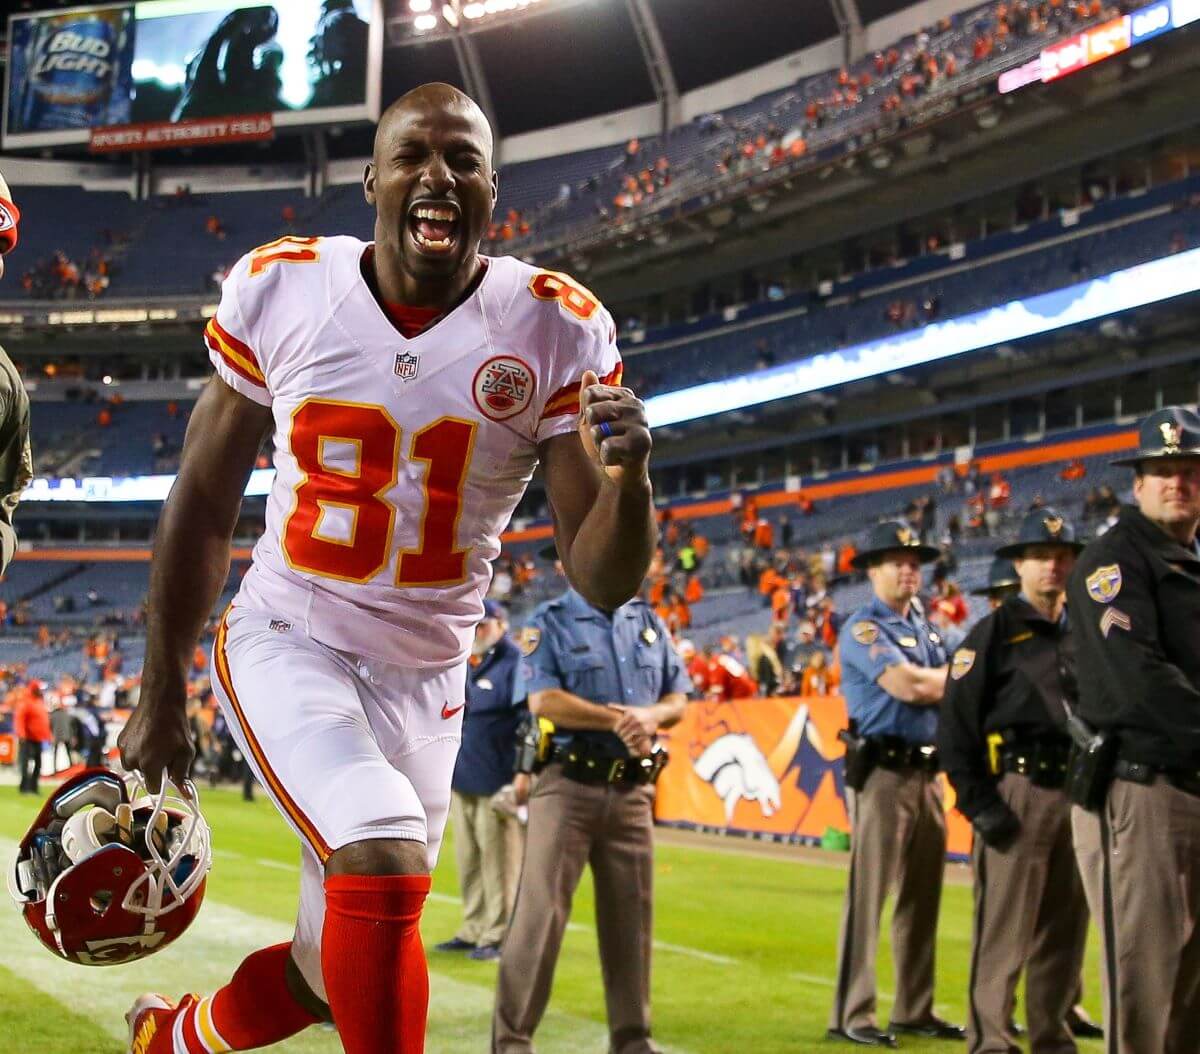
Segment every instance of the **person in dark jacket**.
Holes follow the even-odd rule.
[[[1122,507],[1117,523],[1083,551],[1067,587],[1080,672],[1078,718],[1116,751],[1107,787],[1097,778],[1096,794],[1082,796],[1096,811],[1075,806],[1072,817],[1076,850],[1090,906],[1102,933],[1108,994],[1105,1029],[1109,1034],[1108,1054],[1178,1054],[1195,1051],[1200,1030],[1200,824],[1200,545],[1200,415],[1177,405],[1153,413],[1140,425],[1137,451],[1115,463],[1134,467],[1133,506]]]
[[[997,550],[997,559],[1012,559],[1021,588],[977,624],[954,654],[939,727],[939,756],[957,795],[957,805],[974,827],[975,910],[969,987],[968,1052],[1005,1052],[1019,1049],[1012,1027],[1015,992],[1022,969],[1026,973],[1028,1037],[1033,1054],[1060,1054],[1077,1049],[1067,1019],[1074,1002],[1087,933],[1087,907],[1072,845],[1070,802],[1064,789],[1070,740],[1066,730],[1067,706],[1075,703],[1074,663],[1065,598],[1067,578],[1081,546],[1069,522],[1051,508],[1041,508],[1026,515],[1016,541]]]

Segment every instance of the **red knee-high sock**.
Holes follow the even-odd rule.
[[[423,1054],[429,991],[427,966],[418,927],[421,912],[431,884],[430,876],[368,876],[336,875],[325,880],[326,912],[322,938],[322,967],[329,1004],[346,1054]]]
[[[296,1002],[286,984],[286,966],[292,945],[285,943],[255,952],[240,965],[229,984],[209,998],[185,997],[176,1009],[161,1022],[150,1051],[156,1054],[219,1054],[226,1051],[246,1051],[279,1043],[318,1021]]]

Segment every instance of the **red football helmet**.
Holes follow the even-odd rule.
[[[210,830],[199,812],[194,785],[186,784],[187,799],[164,778],[161,793],[151,796],[139,774],[121,777],[104,769],[92,768],[65,782],[52,794],[21,842],[16,862],[9,876],[9,888],[31,929],[48,949],[67,960],[87,965],[112,965],[140,959],[168,945],[186,930],[199,911],[211,862]]]

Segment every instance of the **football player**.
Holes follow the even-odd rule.
[[[497,198],[492,131],[476,103],[451,86],[429,83],[400,98],[381,118],[363,186],[376,215],[373,244],[347,237],[282,239],[243,257],[227,279],[206,339],[216,372],[192,412],[179,474],[155,535],[142,700],[120,739],[122,760],[156,787],[164,771],[181,781],[193,754],[185,715],[186,671],[199,633],[227,579],[232,535],[245,485],[265,436],[273,434],[276,475],[253,565],[219,627],[214,649],[214,688],[244,756],[304,846],[300,906],[293,941],[251,954],[221,992],[175,1004],[145,995],[130,1010],[131,1049],[146,1054],[247,1050],[276,1043],[319,1020],[333,1018],[347,1054],[415,1054],[423,1049],[429,980],[417,926],[445,825],[465,695],[465,665],[502,531],[539,462],[543,465],[559,555],[576,590],[611,611],[637,593],[657,541],[647,463],[652,444],[642,404],[621,381],[613,320],[593,295],[566,276],[477,252]]]
[[[13,525],[13,516],[21,494],[32,477],[29,400],[19,374],[5,352],[0,348],[0,575],[6,569],[16,551],[17,539]],[[0,175],[0,278],[4,273],[4,258],[17,244],[20,213],[12,201],[10,190],[4,178]]]

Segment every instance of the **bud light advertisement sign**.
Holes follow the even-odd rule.
[[[131,113],[134,42],[134,13],[131,5],[94,9],[80,9],[15,18],[10,23],[10,56],[5,137],[32,133],[77,133],[97,126],[128,123]]]
[[[140,0],[131,3],[111,4],[11,16],[4,116],[4,147],[17,149],[91,142],[95,130],[219,120],[243,115],[271,115],[273,127],[378,120],[383,42],[382,0]]]

